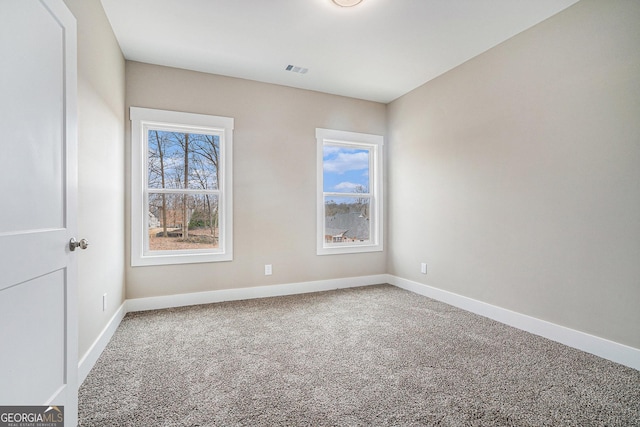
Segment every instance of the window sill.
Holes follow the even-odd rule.
[[[205,253],[199,254],[191,252],[184,254],[174,252],[172,253],[166,253],[155,255],[149,255],[134,257],[131,264],[132,267],[147,266],[174,265],[200,263],[225,262],[234,260],[232,254],[223,253],[219,254]]]
[[[317,248],[317,255],[328,255],[349,254],[366,253],[375,252],[379,252],[383,251],[383,247],[379,244],[375,245],[367,244],[369,245],[339,245],[328,247],[323,246]]]

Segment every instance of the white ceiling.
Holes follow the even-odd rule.
[[[577,2],[577,0],[365,0],[354,8],[339,8],[329,0],[101,0],[125,57],[132,60],[260,81],[387,103]],[[305,75],[286,71],[287,65],[301,66],[309,70]]]

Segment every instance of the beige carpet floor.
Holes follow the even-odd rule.
[[[310,294],[205,305],[128,314],[80,389],[80,426],[114,426],[582,426],[640,426],[640,372],[389,285],[382,285]]]

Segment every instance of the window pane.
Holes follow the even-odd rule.
[[[148,131],[148,188],[191,189],[218,189],[219,173],[218,167],[220,158],[220,143],[218,135],[198,134],[152,130]]]
[[[361,242],[368,241],[370,237],[370,198],[366,196],[356,198],[350,197],[325,197],[325,237],[325,243],[342,243]]]
[[[219,176],[220,144],[220,138],[218,135],[198,134],[191,134],[189,149],[189,189],[218,189]]]
[[[359,149],[337,146],[325,145],[323,149],[323,192],[329,192],[352,193],[368,193],[370,188],[369,183],[370,151],[367,149]]]
[[[148,250],[154,251],[203,249],[218,248],[219,231],[218,226],[219,220],[218,199],[217,195],[201,194],[192,195],[178,194],[166,194],[150,193],[149,198],[149,206],[148,217],[149,231]]]

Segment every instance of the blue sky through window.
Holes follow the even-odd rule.
[[[368,192],[369,186],[369,160],[370,152],[366,149],[361,149],[338,146],[325,145],[323,149],[323,192],[336,192],[353,193],[358,186],[363,186]]]

